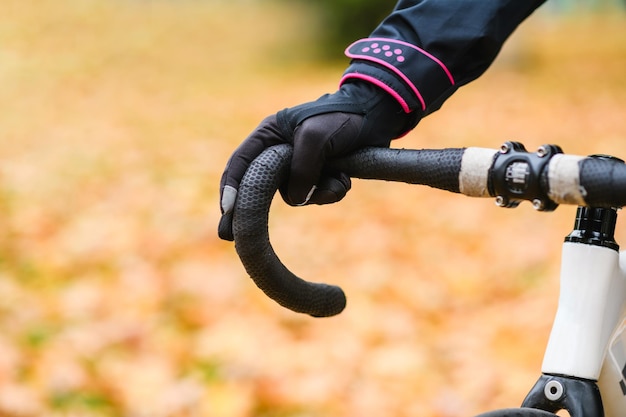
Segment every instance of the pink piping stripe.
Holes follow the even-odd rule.
[[[445,65],[437,58],[431,54],[424,50],[412,44],[399,40],[390,39],[386,38],[367,38],[355,42],[347,48],[349,49],[354,45],[360,42],[367,41],[379,41],[384,42],[395,43],[406,46],[418,51],[431,59],[437,63],[447,75],[452,85],[455,85],[455,81],[451,73]]]
[[[392,65],[383,60],[375,58],[365,55],[352,54],[346,51],[346,55],[351,58],[363,59],[375,62],[391,70],[404,80],[406,84],[410,87],[418,98],[422,106],[422,110],[426,110],[426,106],[424,100],[419,92],[417,88],[408,78],[405,74]]]
[[[398,101],[405,113],[411,113],[409,106],[405,100],[394,90],[390,87],[382,82],[372,77],[363,74],[355,73],[350,73],[341,78],[340,85],[341,85],[348,79],[354,78],[358,79],[362,79],[375,85],[389,93],[392,97]],[[419,95],[418,96],[421,101],[423,109],[424,111],[425,106],[423,101]]]

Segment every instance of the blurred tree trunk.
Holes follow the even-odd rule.
[[[317,32],[316,36],[319,55],[325,59],[338,59],[343,57],[343,50],[351,43],[370,34],[386,16],[390,14],[396,4],[396,0],[299,0],[312,7],[315,13]]]

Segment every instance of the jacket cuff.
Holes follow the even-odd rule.
[[[418,47],[403,41],[384,38],[366,38],[355,42],[346,49],[344,54],[353,60],[341,79],[341,84],[353,79],[358,79],[370,82],[385,90],[397,100],[407,114],[417,109],[428,114],[430,105],[440,105],[442,96],[449,96],[455,87],[455,81],[451,73],[445,65],[433,55]]]

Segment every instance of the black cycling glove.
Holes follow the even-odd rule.
[[[342,199],[350,188],[350,177],[338,172],[329,172],[324,169],[325,160],[348,154],[365,146],[388,147],[392,139],[402,136],[415,127],[421,115],[418,111],[407,113],[391,95],[370,83],[361,81],[353,81],[343,84],[336,93],[322,96],[316,101],[283,110],[267,118],[242,142],[229,159],[220,182],[220,206],[222,214],[218,229],[219,238],[233,241],[232,222],[232,211],[234,207],[240,182],[251,162],[265,149],[277,144],[290,143],[294,149],[288,181],[280,190],[283,198],[289,205],[320,204],[332,203]]]

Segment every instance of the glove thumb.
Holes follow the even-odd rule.
[[[222,196],[220,204],[222,214],[218,226],[218,235],[222,240],[233,241],[234,237],[232,226],[233,212],[238,190],[231,186],[225,186],[222,191]]]
[[[279,190],[284,201],[288,204],[294,206],[313,204],[321,205],[326,204],[331,204],[339,201],[344,198],[347,193],[351,188],[351,179],[344,173],[338,171],[333,173],[323,173],[317,185],[315,185],[304,203],[300,202],[295,202],[290,199],[287,184],[282,184]]]

